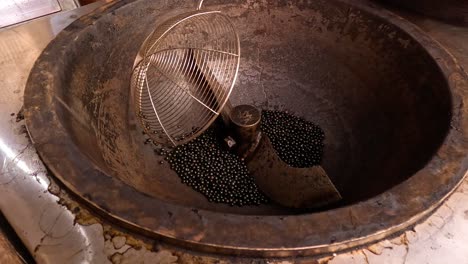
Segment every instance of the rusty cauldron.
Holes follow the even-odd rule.
[[[235,207],[210,203],[201,195],[180,182],[179,178],[145,141],[131,104],[130,81],[134,59],[141,44],[158,23],[185,11],[194,10],[196,1],[182,0],[175,1],[125,0],[110,3],[75,21],[51,42],[34,65],[27,84],[24,100],[26,122],[29,133],[42,159],[50,170],[71,192],[109,219],[142,234],[191,249],[218,253],[265,257],[299,256],[331,252],[371,242],[407,228],[436,208],[461,182],[468,168],[468,83],[466,74],[447,51],[412,24],[378,7],[352,0],[276,1],[206,0],[205,8],[220,10],[229,16],[237,29],[241,42],[241,60],[238,80],[231,98],[233,105],[250,104],[263,109],[287,110],[320,125],[326,134],[323,167],[343,196],[343,203],[319,210],[291,210],[273,204],[248,207]]]

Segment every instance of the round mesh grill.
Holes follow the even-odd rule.
[[[239,37],[229,19],[218,11],[202,12],[198,11],[181,15],[167,21],[156,29],[148,38],[143,47],[143,58],[135,68],[133,74],[132,86],[135,96],[137,111],[145,131],[156,143],[176,146],[189,141],[204,131],[217,118],[228,99],[236,79],[239,65],[240,53]]]

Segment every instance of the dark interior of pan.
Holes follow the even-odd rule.
[[[132,105],[130,85],[133,62],[142,42],[158,24],[170,17],[196,8],[192,1],[140,1],[121,1],[107,5],[76,21],[57,36],[44,51],[32,70],[25,93],[25,110],[28,130],[42,158],[50,170],[73,192],[104,214],[136,230],[183,245],[203,250],[237,254],[278,256],[319,253],[341,249],[380,238],[412,224],[440,203],[458,185],[466,170],[467,129],[466,102],[466,77],[451,56],[413,25],[378,8],[347,0],[283,1],[206,1],[206,10],[220,10],[230,17],[238,32],[241,42],[241,59],[238,79],[230,99],[232,104],[251,104],[263,109],[274,109],[288,111],[319,125],[325,131],[325,147],[322,165],[344,198],[342,202],[325,209],[295,211],[271,204],[259,206],[236,207],[208,202],[206,198],[181,182],[179,178],[146,141]]]

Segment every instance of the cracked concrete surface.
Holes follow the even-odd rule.
[[[463,183],[451,197],[427,219],[421,223],[414,226],[413,230],[407,231],[395,238],[387,240],[347,253],[341,254],[328,262],[329,264],[352,263],[358,263],[377,264],[381,263],[396,264],[425,264],[468,263],[468,219],[465,214],[468,209],[468,180],[465,180]]]

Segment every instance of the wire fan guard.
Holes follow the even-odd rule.
[[[135,104],[137,112],[145,131],[155,143],[168,146],[175,146],[188,142],[206,130],[218,116],[227,102],[237,77],[240,57],[240,47],[239,38],[232,24],[226,16],[217,11],[195,11],[177,16],[167,21],[157,28],[146,40],[140,52],[144,56],[134,69],[131,86],[134,91]]]

